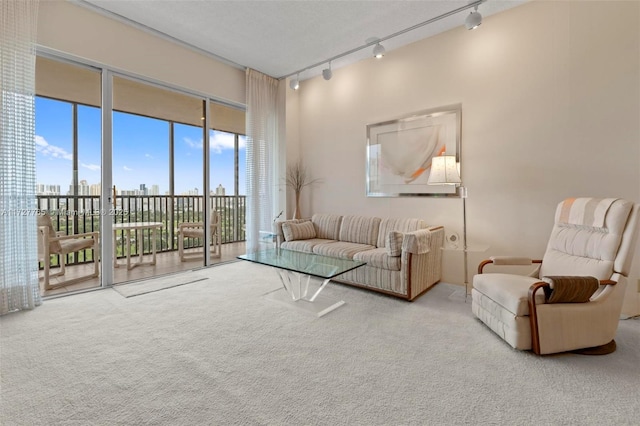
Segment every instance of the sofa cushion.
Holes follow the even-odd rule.
[[[377,217],[353,216],[347,216],[343,217],[338,240],[341,241],[376,246],[381,219]]]
[[[311,220],[310,218],[306,218],[304,219],[291,219],[280,221],[275,221],[273,224],[273,232],[278,236],[282,238],[284,238],[282,227],[284,223],[295,223],[310,222]]]
[[[404,233],[426,228],[427,226],[423,220],[419,219],[409,219],[387,218],[383,218],[380,223],[378,238],[376,245],[378,247],[386,247],[387,236],[390,231],[399,231]]]
[[[387,252],[387,248],[375,248],[375,249],[358,252],[353,255],[353,259],[366,262],[367,266],[397,271],[401,271],[401,257],[397,256],[390,256]]]
[[[316,232],[316,237],[324,239],[339,240],[339,233],[342,220],[342,216],[338,215],[328,214],[314,214],[312,217],[312,221],[314,225]]]
[[[331,242],[318,244],[313,247],[313,253],[314,253],[326,256],[344,258],[353,259],[354,254],[367,250],[371,250],[375,248],[375,246],[348,242],[338,241],[336,242]]]
[[[291,250],[300,251],[309,253],[313,253],[313,247],[319,244],[335,242],[335,240],[312,238],[313,239],[290,241],[286,241],[281,243],[280,247],[284,249]]]
[[[306,221],[299,223],[291,223],[285,222],[282,226],[284,237],[286,241],[304,240],[314,238],[316,237],[316,232],[312,222]]]
[[[403,238],[404,233],[397,231],[390,231],[387,236],[386,242],[384,247],[386,251],[389,256],[400,256],[402,252]]]

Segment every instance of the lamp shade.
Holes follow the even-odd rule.
[[[434,156],[432,159],[431,169],[427,184],[432,185],[454,185],[461,184],[461,179],[457,169],[456,156]]]

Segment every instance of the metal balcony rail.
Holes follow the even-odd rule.
[[[202,222],[204,214],[204,197],[200,195],[129,195],[117,196],[115,204],[104,209],[100,204],[100,197],[88,195],[37,195],[38,209],[47,211],[51,216],[55,229],[69,235],[100,230],[100,220],[112,220],[116,223],[159,222],[163,224],[160,232],[156,232],[156,252],[178,251],[177,229],[179,224],[185,222]],[[210,207],[221,215],[221,236],[223,244],[228,243],[245,241],[246,196],[209,196]],[[75,265],[90,262],[94,256],[93,250],[85,250],[76,254],[67,254],[66,265]],[[125,257],[125,232],[120,230],[115,232],[115,254],[117,258]],[[146,229],[142,235],[143,254],[151,253],[151,233]],[[203,241],[199,239],[187,238],[184,243],[185,248],[203,247]],[[59,258],[51,257],[51,267],[59,266]],[[131,244],[132,255],[137,256],[137,244]]]

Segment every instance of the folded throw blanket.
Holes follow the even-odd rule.
[[[611,205],[618,199],[616,198],[597,199],[595,198],[567,198],[563,203],[556,221],[560,223],[564,223],[602,228],[604,225],[606,214]]]
[[[590,298],[599,287],[599,280],[594,277],[586,276],[548,276],[541,279],[551,285],[544,288],[547,303],[581,303],[588,302]]]

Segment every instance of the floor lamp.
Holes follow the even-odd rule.
[[[467,189],[462,184],[455,156],[443,155],[441,156],[433,156],[432,161],[430,174],[428,181],[428,185],[451,185],[459,187],[459,192],[463,202],[463,245],[464,269],[465,302],[466,301],[468,289],[468,260],[466,218],[466,207]]]

